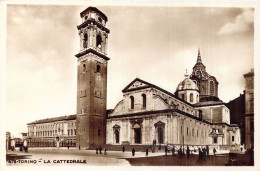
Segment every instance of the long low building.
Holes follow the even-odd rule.
[[[52,118],[49,118],[35,121],[27,124],[28,130],[28,145],[32,147],[55,147],[60,146],[58,147],[76,146],[76,115],[67,115],[69,116],[64,116]]]

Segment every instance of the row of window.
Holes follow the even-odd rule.
[[[98,63],[96,66],[96,72],[100,72],[101,71],[101,67]],[[86,68],[87,70],[86,65],[87,64],[83,64],[82,67],[82,72],[86,72]]]
[[[193,93],[190,93],[190,100],[188,101],[193,102],[195,101],[195,97],[194,97]],[[181,99],[184,100],[185,100],[185,95],[183,94],[181,94]],[[198,99],[198,94],[197,97]]]
[[[57,135],[57,130],[53,131],[55,130],[51,131],[40,131],[36,132],[36,137],[42,137],[53,136]],[[67,130],[67,135],[73,135],[71,136],[76,135],[76,129],[72,130],[74,129],[69,129],[71,130]],[[59,132],[62,134],[60,135],[64,135],[64,130],[59,130]]]
[[[96,47],[101,49],[102,43],[102,38],[100,34],[99,33],[96,37]],[[83,37],[83,48],[88,48],[88,35],[86,32]]]
[[[195,131],[193,127],[191,134],[193,138],[194,136],[195,138],[195,132],[193,131]],[[186,134],[188,137],[189,133],[189,129],[187,126],[186,130]],[[198,139],[199,135],[199,131],[197,128],[197,132],[196,136]],[[203,139],[204,132],[202,129],[201,132],[201,136]],[[180,132],[181,130],[181,135],[183,135],[183,128],[181,125],[181,129]],[[205,136],[204,135],[205,139],[207,136],[207,132],[205,129]]]
[[[59,124],[50,124],[52,125],[48,124],[42,125],[38,125],[37,124],[36,129],[53,129],[54,127],[54,129],[58,128],[63,127],[63,124],[61,123]],[[68,126],[72,126],[76,125],[76,122],[75,122],[68,123]],[[33,131],[35,127],[29,127],[28,129],[32,131]]]
[[[142,96],[142,108],[144,108],[145,110],[146,106],[146,95],[144,94],[140,95]],[[135,100],[133,96],[130,96],[130,109],[134,109]]]

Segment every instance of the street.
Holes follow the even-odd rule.
[[[18,151],[7,151],[7,166],[36,165],[44,166],[69,165],[74,165],[105,166],[130,166],[128,165],[137,166],[225,166],[229,158],[229,154],[219,154],[216,156],[211,155],[207,157],[206,162],[197,163],[198,155],[192,154],[188,160],[185,156],[178,158],[177,155],[173,156],[172,157],[171,153],[167,156],[162,152],[151,153],[150,151],[147,157],[144,152],[136,152],[134,157],[130,151],[123,152],[119,151],[107,151],[107,155],[104,155],[104,151],[102,151],[102,154],[96,154],[96,150],[85,150],[71,149],[67,150],[63,149],[33,149],[26,153]]]

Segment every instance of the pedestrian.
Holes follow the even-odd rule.
[[[198,154],[199,152],[197,163],[200,163],[202,160],[202,152],[200,148],[198,148]]]
[[[105,151],[107,151],[105,147],[104,148],[104,155],[107,155],[107,152]]]
[[[102,154],[102,149],[100,145],[99,150],[100,154]]]
[[[148,156],[148,148],[146,148],[146,156]]]
[[[81,150],[80,144],[79,146],[79,150]]]
[[[175,154],[175,147],[173,145],[172,152],[172,156],[176,155]]]
[[[135,149],[133,147],[132,152],[132,156],[135,156]]]
[[[96,148],[96,154],[98,154],[98,148]]]
[[[125,147],[123,145],[122,151],[125,152]]]
[[[188,146],[187,148],[186,152],[187,156],[188,160],[190,156],[190,150]]]
[[[69,149],[69,144],[68,146],[68,151]]]
[[[206,162],[206,150],[205,146],[202,150],[202,161],[205,162]]]
[[[167,153],[168,149],[167,151],[167,146],[165,146],[165,154],[167,157]]]
[[[209,148],[207,144],[206,149],[207,156],[209,156]]]
[[[216,156],[216,152],[217,152],[215,148],[214,147],[213,152],[214,156]]]
[[[179,158],[182,157],[182,148],[180,146],[180,149],[178,151],[178,156]]]

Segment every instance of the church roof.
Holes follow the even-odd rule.
[[[192,79],[186,78],[184,80],[179,83],[176,89],[176,91],[189,90],[197,90],[198,92],[198,88],[197,85],[193,82],[195,81],[190,80]]]
[[[98,9],[95,7],[89,7],[87,8],[83,11],[80,13],[81,18],[86,12],[90,11],[94,11],[101,15],[105,20],[107,23],[107,19],[108,20],[106,15]]]
[[[40,120],[37,120],[33,122],[26,124],[28,125],[37,124],[46,123],[58,121],[69,120],[75,120],[76,118],[76,114],[74,115],[69,115],[57,117],[44,119]]]
[[[193,106],[193,105],[185,101],[174,94],[171,93],[155,85],[145,81],[138,78],[135,79],[122,90],[123,93],[128,92],[129,92],[142,89],[149,88],[154,88],[163,92],[168,95],[173,97],[191,106]],[[133,86],[135,82],[138,82],[143,83],[138,85],[140,86],[134,87]]]

